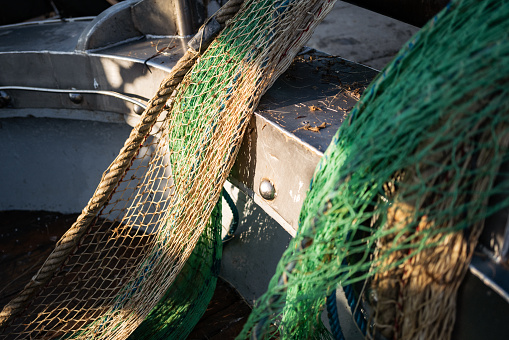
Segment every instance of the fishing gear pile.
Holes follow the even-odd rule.
[[[339,285],[354,293],[353,313],[368,338],[383,336],[388,339],[450,339],[455,319],[457,290],[466,272],[480,233],[487,217],[509,206],[509,174],[500,168],[509,161],[509,1],[455,0],[418,32],[369,86],[335,136],[317,168],[301,212],[298,234],[282,257],[268,290],[257,303],[240,337],[305,339],[331,336],[320,321],[326,298]]]
[[[56,248],[21,292],[5,306],[0,314],[0,328],[11,338],[126,338],[149,316],[152,320],[175,321],[174,325],[165,325],[153,333],[155,337],[171,336],[184,337],[204,310],[215,284],[213,276],[217,276],[217,259],[220,255],[218,217],[210,218],[234,161],[246,126],[261,96],[288,66],[320,21],[332,8],[333,0],[231,0],[234,6],[220,12],[205,24],[207,32],[222,31],[205,51],[210,33],[202,33],[162,83],[158,92],[150,102],[117,158],[105,172],[95,193],[75,223],[58,242]],[[208,257],[207,262],[190,266],[191,273],[176,279],[197,245],[210,250],[193,255]],[[186,291],[166,294],[172,285],[183,286],[188,277],[198,293],[182,298]],[[163,315],[164,305],[153,309],[163,297],[178,311],[173,318]],[[184,320],[178,308],[194,313]],[[202,265],[209,269],[196,276]],[[186,329],[174,331],[179,324]],[[198,303],[192,299],[204,299]]]

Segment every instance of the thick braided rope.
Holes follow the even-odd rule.
[[[5,306],[0,314],[0,327],[7,326],[13,318],[21,313],[31,299],[50,279],[53,275],[62,265],[67,257],[78,243],[80,239],[100,210],[106,204],[139,150],[143,142],[175,89],[196,60],[197,55],[187,51],[169,75],[161,84],[160,88],[143,113],[139,123],[131,132],[123,147],[116,158],[104,173],[98,186],[92,197],[75,222],[59,241],[54,250],[46,260],[38,272],[18,295]]]
[[[200,55],[190,48],[178,62],[167,77],[163,80],[156,94],[150,101],[141,116],[140,121],[130,134],[119,154],[104,173],[98,186],[92,197],[75,222],[59,241],[54,249],[37,273],[17,296],[6,305],[0,313],[0,327],[7,327],[15,317],[23,312],[32,298],[37,294],[40,289],[46,285],[54,274],[63,264],[101,209],[105,206],[124,175],[130,166],[132,161],[139,151],[142,144],[159,116],[171,98],[177,87],[194,64]],[[237,13],[244,0],[231,0],[216,13],[217,20],[222,26]]]
[[[230,0],[215,13],[214,17],[217,21],[217,22],[223,26],[227,23],[227,21],[231,19],[239,10],[244,1],[245,0]]]

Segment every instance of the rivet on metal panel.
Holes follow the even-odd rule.
[[[259,192],[262,197],[266,200],[272,200],[274,199],[276,195],[276,191],[274,186],[270,180],[265,178],[263,180],[262,178],[259,188]]]
[[[82,103],[83,99],[83,95],[79,93],[69,93],[69,97],[70,99],[73,103],[78,104]],[[75,90],[75,88],[72,88],[72,90]]]
[[[5,107],[9,105],[11,101],[11,97],[4,91],[0,91],[0,108],[1,108]]]

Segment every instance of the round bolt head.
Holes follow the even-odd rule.
[[[144,110],[143,107],[140,106],[136,104],[134,104],[133,109],[134,113],[140,115],[142,114]]]
[[[11,97],[4,91],[0,91],[0,108],[5,107],[9,105],[11,101]]]
[[[269,179],[262,179],[262,180],[259,187],[259,192],[262,197],[266,200],[272,200],[274,199],[276,195],[276,191],[274,186]]]
[[[83,99],[83,95],[79,93],[69,93],[69,97],[72,102],[76,104],[78,104],[82,103]]]

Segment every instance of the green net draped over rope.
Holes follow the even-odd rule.
[[[232,166],[246,126],[261,96],[290,64],[316,26],[332,8],[333,0],[246,0],[236,15],[224,24],[225,28],[202,55],[188,50],[175,67],[178,71],[163,82],[155,97],[151,100],[117,158],[105,172],[96,191],[77,221],[64,235],[36,275],[0,312],[1,331],[12,339],[43,338],[119,339],[129,337],[148,316],[138,335],[157,338],[185,336],[204,310],[213,289],[220,246],[217,242],[219,230],[217,220],[209,221]],[[196,292],[184,282],[195,277]],[[191,69],[180,67],[196,62]],[[200,271],[201,279],[191,274]],[[168,315],[172,309],[176,314]]]
[[[466,270],[478,236],[488,215],[509,206],[509,174],[500,171],[500,165],[509,161],[509,1],[458,0],[453,2],[414,36],[365,91],[348,119],[338,131],[317,168],[301,212],[298,234],[282,257],[267,292],[259,299],[239,339],[253,334],[258,338],[280,337],[290,339],[329,337],[320,319],[326,297],[338,285],[361,284],[370,297],[368,337],[378,333],[388,338],[425,339],[450,337],[454,320],[456,290]],[[505,192],[504,199],[495,202],[489,198]]]

